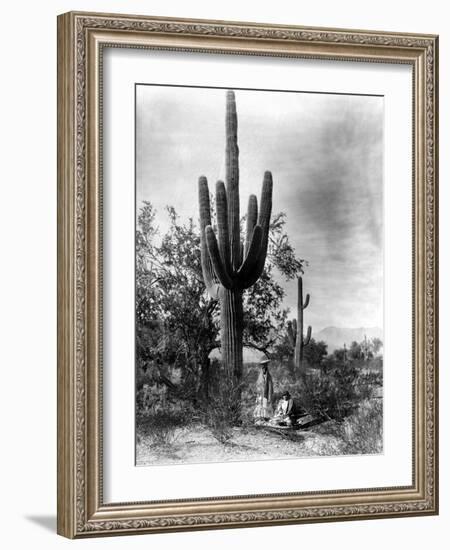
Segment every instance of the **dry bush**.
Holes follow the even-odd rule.
[[[153,445],[160,447],[172,445],[180,433],[180,428],[186,427],[187,421],[186,416],[179,411],[165,410],[157,410],[148,414],[137,416],[137,432],[139,437],[144,438]]]
[[[383,449],[383,406],[381,400],[370,400],[362,403],[354,414],[345,419],[343,424],[344,442],[344,454],[374,454],[381,453]]]
[[[358,371],[351,362],[347,363],[334,360],[322,369],[309,374],[304,381],[301,391],[302,404],[306,410],[313,414],[321,415],[341,421],[355,410],[360,400],[357,389]]]
[[[202,421],[209,429],[216,440],[223,444],[227,444],[231,439],[233,435],[233,427],[242,424],[242,401],[243,383],[239,384],[224,381],[220,387],[211,395],[209,401],[201,408],[201,417]]]
[[[383,408],[381,400],[369,400],[361,403],[359,407],[350,415],[342,421],[331,421],[319,426],[314,431],[319,435],[327,438],[319,443],[322,445],[317,450],[315,447],[316,454],[325,455],[338,455],[377,454],[382,452],[383,448]]]

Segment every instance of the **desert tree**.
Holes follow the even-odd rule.
[[[199,248],[199,232],[192,218],[181,224],[174,208],[168,207],[169,228],[165,234],[159,236],[155,223],[155,211],[151,203],[144,202],[139,212],[136,236],[136,317],[138,358],[152,369],[156,380],[167,384],[172,391],[182,389],[191,396],[199,392],[207,392],[210,362],[209,353],[217,346],[218,329],[216,319],[217,301],[209,297],[205,291],[202,276]],[[168,366],[177,367],[181,374],[180,384],[176,387],[171,380]]]
[[[373,354],[375,356],[379,354],[383,346],[383,343],[381,339],[377,337],[373,337],[375,338],[372,338],[370,343]]]
[[[136,238],[136,338],[138,364],[153,373],[155,379],[167,385],[171,391],[185,397],[207,397],[215,375],[209,357],[212,350],[220,346],[220,320],[218,299],[212,297],[207,293],[202,277],[201,261],[198,246],[200,241],[199,228],[191,219],[181,222],[173,207],[167,208],[166,213],[170,227],[161,235],[156,226],[155,211],[150,202],[143,202],[139,211]],[[259,280],[244,296],[245,310],[243,332],[243,345],[265,352],[268,356],[273,355],[283,335],[288,311],[282,304],[285,292],[279,278],[292,279],[301,271],[304,261],[297,258],[286,232],[286,217],[282,212],[274,216],[270,225],[267,258],[263,272]],[[175,384],[170,372],[172,366],[182,373],[181,379]],[[243,217],[240,225],[246,225]],[[214,211],[212,221],[215,226]]]

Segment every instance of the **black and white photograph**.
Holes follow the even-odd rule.
[[[450,178],[449,148],[450,80],[440,61],[450,59],[450,35],[446,3],[436,1],[403,3],[381,0],[373,7],[360,2],[253,2],[60,0],[41,3],[22,0],[3,4],[1,116],[4,141],[2,164],[2,398],[2,549],[63,550],[75,539],[86,550],[108,548],[179,550],[280,549],[379,550],[400,541],[406,550],[440,550],[450,534],[450,501],[446,465],[450,459],[450,368],[450,348],[440,336],[450,331],[450,216],[450,185],[438,185]]]
[[[135,188],[136,210],[135,259],[135,457],[137,466],[285,459],[324,456],[383,454],[383,275],[384,263],[383,194],[384,101],[382,96],[264,89],[214,88],[143,83],[135,85]]]

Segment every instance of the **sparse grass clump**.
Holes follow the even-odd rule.
[[[173,444],[181,429],[187,425],[187,418],[179,411],[174,411],[170,410],[157,410],[144,415],[137,416],[137,432],[138,436],[146,439],[151,444],[158,447],[165,447]]]
[[[381,400],[372,400],[363,402],[355,413],[345,419],[343,426],[343,432],[344,450],[345,454],[372,454],[381,453],[383,449],[383,408]]]
[[[241,398],[242,394],[242,384],[238,385],[230,382],[218,388],[210,398],[206,405],[201,409],[201,417],[203,424],[207,426],[215,439],[224,445],[230,442],[233,435],[233,428],[238,425],[242,424],[241,416],[242,408]]]
[[[329,437],[326,443],[319,451],[318,454],[325,455],[338,455],[377,454],[382,452],[383,448],[383,408],[381,400],[369,400],[361,403],[359,407],[342,421],[330,421],[314,429],[317,434]]]

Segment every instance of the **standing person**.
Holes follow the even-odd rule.
[[[256,384],[257,394],[257,404],[254,413],[254,418],[262,418],[267,421],[273,414],[272,404],[271,403],[273,395],[273,383],[271,375],[268,368],[270,360],[266,358],[263,358],[260,363],[260,367],[261,367]]]

